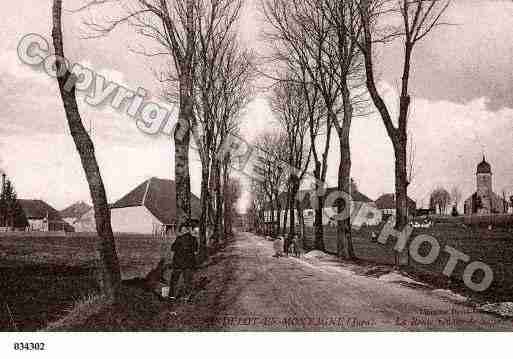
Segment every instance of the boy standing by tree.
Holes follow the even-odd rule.
[[[171,248],[171,249],[174,254],[172,264],[172,272],[170,280],[170,290],[169,295],[170,300],[175,300],[176,298],[175,294],[176,286],[181,276],[183,276],[184,282],[185,299],[189,297],[192,288],[193,274],[196,267],[196,257],[198,249],[198,245],[196,240],[191,233],[192,229],[190,222],[179,225],[177,237]]]

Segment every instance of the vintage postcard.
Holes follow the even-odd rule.
[[[479,0],[20,0],[4,3],[0,63],[2,90],[0,153],[0,331],[12,333],[29,332],[309,332],[510,332],[513,328],[513,96],[513,1]],[[10,343],[12,351],[45,351],[45,341],[19,340]]]

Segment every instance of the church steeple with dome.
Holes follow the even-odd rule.
[[[478,164],[476,174],[477,196],[480,198],[482,209],[486,211],[486,213],[491,213],[492,203],[492,197],[491,199],[493,193],[492,188],[492,175],[491,166],[486,160],[483,154],[483,160]]]
[[[483,174],[487,173],[491,174],[491,168],[490,164],[486,161],[485,156],[484,154],[482,162],[479,163],[477,167],[477,174]]]
[[[493,192],[492,181],[492,169],[490,164],[486,160],[484,154],[482,161],[477,165],[476,172],[476,192],[465,201],[465,214],[469,215],[474,214],[484,214],[505,213],[508,207],[504,205],[504,200],[499,196]]]

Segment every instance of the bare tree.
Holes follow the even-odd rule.
[[[505,188],[503,188],[501,193],[502,197],[501,199],[502,201],[502,207],[503,213],[508,213],[509,207],[509,203],[507,197],[508,199],[507,193],[507,189]]]
[[[106,20],[102,23],[88,20],[87,24],[92,31],[91,37],[104,36],[125,23],[131,26],[143,37],[153,40],[157,48],[151,51],[143,48],[133,51],[149,57],[164,56],[169,64],[166,71],[158,72],[158,79],[163,83],[165,99],[179,106],[178,123],[174,130],[175,150],[175,177],[176,185],[177,225],[191,216],[190,199],[189,150],[191,127],[200,124],[208,124],[202,128],[207,134],[199,143],[202,165],[202,208],[201,251],[203,258],[206,252],[206,218],[215,217],[216,239],[222,234],[220,213],[222,206],[222,196],[220,187],[221,167],[218,160],[212,160],[212,154],[216,152],[233,127],[230,123],[248,101],[248,97],[241,85],[247,85],[249,58],[248,54],[239,50],[232,30],[240,11],[242,0],[130,0],[122,7],[122,12],[114,20]],[[215,205],[206,195],[206,182],[215,189]],[[210,217],[206,215],[205,206],[208,203]],[[100,5],[92,1],[87,8]],[[211,123],[221,123],[214,130]],[[206,172],[213,172],[213,178],[207,179],[210,174]],[[212,137],[212,132],[218,133]]]
[[[273,49],[268,61],[275,73],[267,75],[278,81],[291,81],[302,86],[309,122],[309,133],[312,150],[314,170],[314,191],[318,194],[314,220],[314,249],[325,251],[323,235],[323,195],[328,166],[327,162],[333,125],[331,120],[327,118],[326,99],[333,100],[338,96],[339,90],[332,78],[326,73],[326,69],[319,60],[326,37],[326,26],[317,27],[315,32],[306,28],[308,24],[306,14],[313,13],[318,15],[317,6],[311,2],[276,0],[263,0],[261,6],[266,19],[272,30],[263,34]],[[325,138],[320,139],[321,123],[324,119],[325,123]],[[282,78],[284,74],[288,74],[288,79]]]
[[[271,233],[273,236],[276,232],[280,232],[281,212],[287,208],[282,208],[282,202],[280,196],[280,192],[286,184],[286,180],[282,175],[286,158],[286,140],[281,130],[279,133],[265,132],[258,136],[253,145],[259,149],[255,170],[260,177],[254,181],[259,183],[259,189],[266,198],[266,210],[270,211],[270,220],[272,224]],[[283,231],[285,231],[286,224],[283,222]],[[274,225],[276,222],[277,226]]]
[[[456,208],[458,207],[460,202],[462,198],[462,193],[460,188],[456,185],[454,185],[451,189],[450,194],[453,204]]]
[[[233,218],[239,214],[237,207],[240,198],[242,194],[242,187],[239,179],[231,177],[226,182],[224,194],[225,197],[224,202],[224,211],[225,219],[224,217],[225,227],[225,237],[233,235]]]
[[[233,40],[229,42],[229,46],[218,69],[220,77],[219,106],[218,105],[214,146],[212,150],[213,165],[213,170],[214,174],[212,182],[212,188],[216,195],[215,228],[216,238],[222,237],[224,233],[222,227],[223,219],[222,215],[223,205],[222,183],[224,178],[226,183],[230,176],[231,166],[231,153],[222,151],[227,140],[230,141],[230,136],[239,136],[239,124],[241,116],[252,97],[253,93],[253,88],[252,84],[254,76],[253,65],[251,59],[251,54],[247,51],[241,50],[237,41]]]
[[[313,158],[313,164],[314,188],[317,193],[321,192],[325,189],[325,185],[328,167],[328,156],[331,142],[333,123],[327,117],[326,107],[318,87],[313,82],[305,62],[292,60],[288,64],[289,68],[296,67],[292,81],[300,85],[302,90],[302,95],[305,101],[308,118],[309,139]],[[323,229],[323,198],[321,195],[319,202],[314,211],[314,249],[325,251]],[[299,200],[296,205],[300,217],[302,233],[302,237],[304,237],[304,224],[303,211],[297,206],[301,206]]]
[[[103,291],[113,300],[117,298],[121,280],[120,270],[111,223],[110,211],[100,170],[94,152],[94,146],[83,124],[77,105],[75,87],[68,89],[67,84],[76,83],[65,62],[64,48],[62,30],[62,0],[53,0],[53,28],[52,35],[56,58],[55,64],[58,77],[58,83],[63,104],[69,128],[81,160],[88,184],[95,213],[96,227],[100,242],[100,255],[102,266],[102,275]]]
[[[191,217],[189,159],[190,129],[194,119],[194,62],[196,54],[198,0],[133,0],[126,4],[118,0],[110,1],[91,1],[80,10],[101,6],[107,2],[120,4],[121,13],[111,20],[99,21],[88,20],[86,24],[91,32],[86,38],[93,38],[105,36],[124,24],[129,24],[144,38],[153,40],[158,49],[154,51],[141,50],[137,52],[147,56],[165,56],[168,60],[170,70],[165,78],[160,78],[163,82],[176,84],[171,92],[166,93],[169,100],[177,100],[179,109],[178,114],[178,124],[174,129],[175,159],[175,168],[177,223],[179,225]]]
[[[410,89],[410,76],[412,65],[412,55],[416,44],[427,36],[437,25],[441,24],[441,18],[450,4],[450,0],[401,0],[397,1],[385,0],[352,0],[351,5],[357,11],[360,30],[353,34],[365,59],[366,83],[369,94],[382,119],[394,149],[395,163],[396,221],[396,228],[402,229],[407,222],[407,197],[408,177],[407,170],[408,114],[411,100]],[[404,51],[402,73],[401,90],[399,102],[399,114],[395,125],[389,108],[385,103],[377,87],[375,59],[375,48],[377,43],[386,43],[390,40],[398,37],[402,39]],[[400,15],[402,26],[383,32],[380,22],[386,22],[385,16],[392,15]]]
[[[250,228],[254,230],[257,233],[264,233],[264,214],[266,201],[267,201],[265,192],[261,181],[253,179],[250,183],[251,199],[249,208],[247,212],[247,216],[249,223]]]
[[[306,71],[302,70],[303,75],[301,83],[306,101],[308,113],[309,125],[310,144],[313,158],[313,175],[315,179],[314,188],[316,192],[321,192],[324,188],[324,184],[326,180],[328,168],[328,156],[330,148],[333,126],[332,121],[327,119],[325,108],[319,94],[318,87],[311,84],[307,77]],[[323,200],[321,199],[314,210],[314,249],[325,251],[323,224]],[[326,129],[323,134],[321,128]]]
[[[446,215],[447,213],[448,206],[450,206],[451,200],[451,196],[447,190],[442,187],[438,187],[431,193],[430,198],[430,208],[434,208],[438,214],[442,215]]]
[[[198,15],[196,19],[198,23],[197,46],[194,71],[195,97],[195,115],[193,119],[193,132],[201,159],[202,167],[201,192],[200,247],[200,258],[205,259],[207,255],[207,225],[209,221],[210,202],[216,199],[216,211],[211,222],[219,223],[218,218],[222,201],[220,190],[215,186],[216,196],[211,196],[209,184],[213,183],[218,184],[217,178],[220,178],[220,168],[216,157],[217,149],[222,138],[226,137],[226,132],[232,132],[236,123],[233,119],[247,102],[239,102],[236,112],[226,117],[226,108],[234,105],[233,96],[247,97],[249,93],[245,90],[250,80],[248,73],[251,67],[244,52],[239,49],[233,29],[239,16],[242,3],[240,0],[216,0],[198,3]],[[226,120],[233,122],[230,126],[225,125]],[[214,237],[218,236],[220,231],[216,226],[217,231]],[[211,181],[211,174],[216,177]],[[228,168],[226,163],[223,168]],[[237,73],[242,70],[242,74]]]
[[[29,224],[27,218],[17,199],[17,194],[11,179],[7,178],[6,174],[2,173],[2,185],[0,195],[0,227],[6,227],[12,230],[16,228],[26,228]]]
[[[273,43],[274,49],[272,60],[284,63],[289,73],[293,74],[293,78],[300,78],[301,82],[313,85],[321,98],[328,123],[327,134],[329,138],[332,125],[338,134],[340,147],[339,179],[338,188],[342,191],[349,194],[351,162],[349,139],[351,121],[365,103],[362,99],[362,92],[358,90],[363,83],[363,74],[358,50],[353,37],[348,33],[354,29],[350,9],[345,2],[328,0],[318,1],[311,0],[303,1],[267,0],[262,2],[265,15],[273,30],[265,35]],[[329,148],[329,139],[320,164],[316,147],[314,155],[315,164],[316,190],[318,194],[318,208],[316,212],[316,235],[315,246],[320,249],[324,248],[322,237],[322,216],[324,184],[326,169],[326,159]],[[353,258],[350,220],[348,216],[338,222],[338,255]],[[340,213],[350,204],[339,200],[337,206]]]
[[[292,81],[280,81],[274,87],[270,98],[271,108],[276,116],[283,132],[285,141],[287,170],[281,175],[287,178],[288,193],[287,204],[288,208],[289,234],[288,239],[295,235],[295,213],[297,209],[297,195],[299,191],[301,182],[308,168],[310,162],[312,150],[308,142],[309,117],[305,99],[306,95],[302,86]],[[288,240],[286,240],[284,244],[286,250],[288,246]]]
[[[414,141],[413,134],[410,133],[409,139],[408,144],[409,142],[409,147],[407,153],[407,185],[409,186],[413,181],[415,177],[416,173],[415,163],[416,155],[416,146]]]
[[[340,100],[342,108],[342,119],[338,120],[335,113],[330,114],[339,139],[340,157],[338,176],[338,190],[352,196],[350,137],[351,123],[356,116],[366,116],[367,101],[362,90],[364,75],[362,57],[358,47],[357,36],[360,29],[355,10],[350,1],[323,0],[320,7],[330,25],[328,40],[329,45],[326,51],[329,55],[328,60],[329,67],[333,72],[333,77],[340,89]],[[351,259],[355,258],[351,234],[351,215],[338,220],[337,231],[338,236],[337,249],[338,255]],[[352,204],[347,201],[338,199],[338,213],[346,212],[350,213]]]

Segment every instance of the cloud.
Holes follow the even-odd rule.
[[[513,109],[513,43],[511,39],[511,20],[513,12],[513,1],[456,0],[448,14],[447,20],[458,25],[439,28],[416,47],[411,85],[414,96],[410,126],[417,146],[417,175],[410,189],[411,196],[420,201],[437,183],[449,187],[457,183],[467,195],[473,191],[475,167],[484,150],[493,168],[495,189],[499,191],[513,182],[511,144]],[[60,208],[78,199],[89,200],[88,189],[76,150],[69,134],[55,81],[19,63],[16,54],[16,45],[23,35],[30,32],[44,33],[49,38],[51,3],[20,0],[5,5],[6,20],[0,26],[4,39],[0,48],[0,77],[2,156],[0,166],[8,171],[22,197],[45,199]],[[90,108],[81,104],[81,110],[86,126],[93,125],[93,138],[110,200],[115,200],[149,176],[173,177],[173,144],[168,138],[145,136],[137,129],[133,120],[112,110]],[[65,13],[65,38],[67,55],[105,73],[108,78],[130,84],[130,88],[145,87],[157,93],[159,86],[152,75],[152,66],[158,69],[160,64],[129,52],[127,44],[142,38],[119,31],[104,39],[79,42],[81,19]],[[382,192],[393,192],[393,151],[381,121],[376,115],[354,121],[351,137],[353,161],[353,176],[357,178],[363,192],[375,199]],[[397,102],[394,93],[400,80],[400,44],[379,51],[380,69],[388,102],[393,106]],[[262,96],[252,103],[244,118],[243,134],[250,140],[261,130],[277,128],[265,100]],[[330,184],[336,184],[338,161],[337,141],[333,139],[330,161]],[[249,43],[257,40],[254,29],[259,20],[246,14],[245,40]],[[193,188],[198,193],[199,163],[195,160],[191,164]]]
[[[513,1],[453,0],[444,20],[453,25],[439,27],[417,45],[414,51],[411,82],[412,94],[432,100],[447,100],[463,103],[480,98],[487,98],[486,106],[495,111],[504,107],[513,108],[513,46],[511,38],[511,22],[513,15]],[[397,41],[394,45],[380,50],[379,54],[380,66],[383,78],[391,84],[400,83],[402,60],[402,46]]]
[[[0,164],[0,168],[4,164],[17,189],[20,198],[33,198],[46,200],[57,208],[63,208],[72,203],[79,200],[90,201],[89,191],[78,153],[71,137],[65,134],[50,134],[46,136],[28,136],[18,135],[9,137],[4,143],[9,150],[4,162]],[[109,201],[114,202],[136,186],[151,177],[174,178],[174,147],[171,140],[161,137],[148,138],[146,142],[140,145],[126,144],[113,144],[102,139],[95,139],[95,154],[101,170]],[[191,186],[194,193],[199,194],[200,187],[201,169],[196,155],[191,152]]]
[[[42,198],[60,209],[77,200],[90,201],[89,191],[78,154],[69,131],[56,81],[43,72],[34,70],[20,63],[15,52],[11,51],[0,57],[0,95],[2,102],[0,109],[3,160],[0,164],[0,168],[6,168],[14,182],[21,198]],[[84,102],[84,93],[78,93],[78,103],[84,125],[91,135],[95,146],[95,150],[110,201],[115,201],[139,183],[153,176],[167,178],[174,177],[173,147],[171,141],[163,135],[150,136],[145,134],[138,129],[134,120],[122,111],[118,112],[108,106],[92,107]],[[127,87],[126,77],[120,71],[101,68],[98,72],[108,79]],[[193,190],[199,189],[200,172],[193,169]],[[83,64],[92,68],[87,59]]]
[[[2,84],[0,91],[2,102],[0,109],[0,116],[4,125],[0,130],[3,136],[12,136],[18,134],[24,134],[30,136],[36,133],[43,135],[57,133],[69,133],[68,127],[56,81],[43,72],[22,64],[15,52],[11,51],[0,57],[0,80]],[[94,107],[84,101],[85,97],[94,93],[94,82],[89,91],[85,92],[77,91],[77,100],[84,125],[88,130],[93,129],[94,136],[98,136],[114,143],[139,143],[144,140],[144,135],[137,127],[134,119],[126,114],[126,103],[118,112],[109,106],[111,97],[107,98],[106,105]],[[94,68],[88,60],[80,63],[100,75],[108,81],[135,91],[137,88],[131,87],[127,84],[126,76],[121,71],[103,68]],[[176,117],[173,107],[155,98],[148,97],[147,100],[155,101],[168,110],[172,118]]]
[[[494,190],[499,192],[506,188],[509,193],[513,192],[513,162],[511,141],[513,130],[513,109],[506,108],[496,111],[490,110],[487,98],[479,98],[463,103],[441,100],[433,100],[422,98],[414,98],[410,116],[409,128],[413,136],[416,149],[415,164],[415,177],[409,189],[410,196],[417,200],[419,205],[427,205],[426,198],[435,186],[442,185],[449,189],[456,184],[467,196],[475,190],[475,166],[481,161],[483,153],[491,164],[494,175]],[[380,118],[376,114],[367,118],[358,119],[353,122],[351,136],[353,175],[358,181],[363,192],[375,199],[382,193],[394,191],[394,158],[391,144]],[[332,186],[336,184],[338,160],[338,147],[334,140],[330,157],[329,181]],[[395,97],[390,97],[393,92],[389,91],[385,101],[393,105]],[[384,83],[382,87],[393,87]]]

